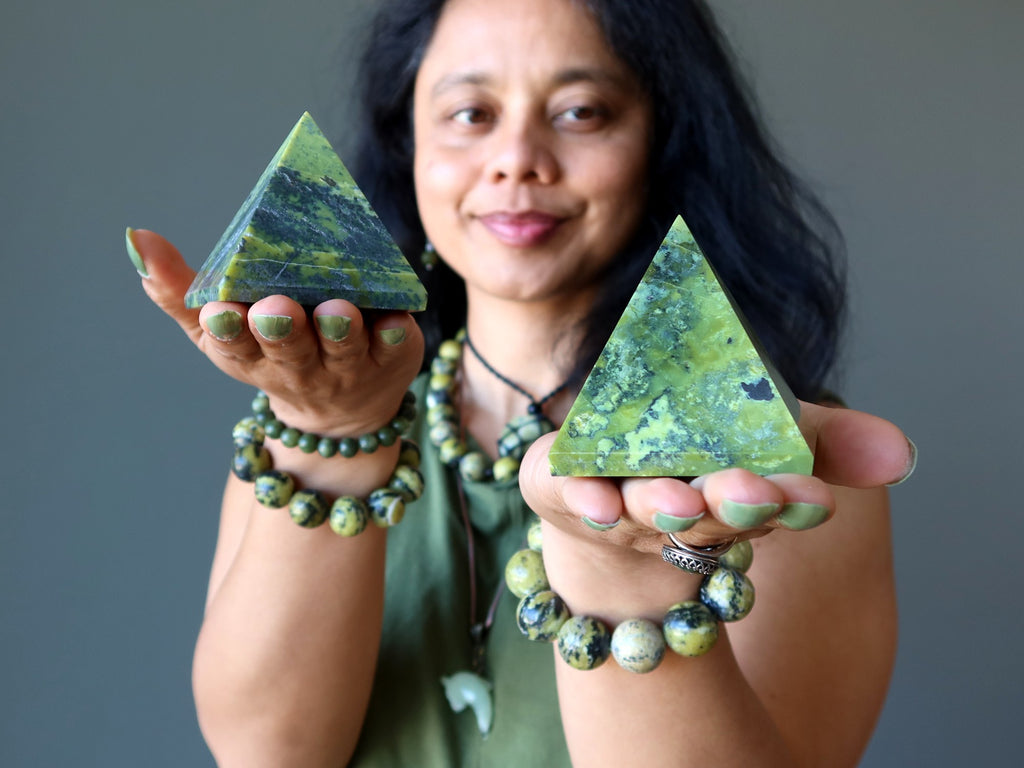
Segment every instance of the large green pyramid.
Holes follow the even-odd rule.
[[[697,476],[724,468],[741,466],[761,475],[782,472],[810,474],[814,459],[796,424],[799,404],[783,381],[773,371],[683,220],[676,218],[562,426],[550,451],[551,471],[558,476]]]
[[[322,132],[308,113],[304,113],[260,178],[198,274],[186,295],[186,307],[197,307],[209,301],[236,301],[250,303],[272,294],[287,295],[303,305],[315,305],[331,298],[344,298],[362,308],[420,311],[426,307],[426,291]]]

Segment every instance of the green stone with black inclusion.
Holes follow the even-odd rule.
[[[558,433],[550,452],[550,468],[556,476],[697,476],[728,467],[742,467],[762,475],[785,472],[811,474],[813,457],[796,424],[799,408],[795,398],[767,359],[682,219],[677,218],[663,241]]]
[[[236,301],[250,303],[272,294],[286,295],[303,305],[315,305],[332,298],[345,298],[361,308],[419,311],[426,307],[425,289],[320,129],[306,112],[281,146],[203,266],[186,294],[185,305],[194,308],[211,301]]]

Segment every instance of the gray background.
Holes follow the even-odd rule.
[[[189,689],[190,654],[200,615],[226,461],[226,433],[246,408],[249,391],[216,373],[146,299],[122,246],[125,225],[156,229],[171,237],[198,266],[295,120],[307,108],[343,149],[347,122],[343,104],[356,3],[333,0],[170,2],[6,0],[0,13],[0,145],[3,149],[0,216],[3,461],[0,468],[0,766],[211,766],[195,724]],[[782,145],[833,207],[849,239],[853,311],[843,390],[853,405],[894,419],[918,441],[922,462],[912,482],[893,491],[902,638],[892,691],[864,766],[957,766],[1008,761],[1022,700],[1019,544],[1024,524],[1013,474],[1021,465],[1022,261],[1018,252],[1024,195],[1024,100],[1022,96],[1024,4],[1010,0],[717,1]]]

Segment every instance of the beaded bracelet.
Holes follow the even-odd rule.
[[[264,392],[258,392],[252,402],[253,417],[264,429],[266,438],[278,439],[287,447],[297,447],[305,453],[319,452],[326,459],[337,454],[350,459],[360,451],[371,454],[381,446],[391,446],[409,427],[416,417],[415,397],[411,392],[407,392],[396,415],[385,426],[355,438],[351,437],[336,439],[289,427],[277,418],[270,406],[269,398]]]
[[[752,562],[753,551],[749,541],[738,542],[720,558],[720,567],[702,581],[698,600],[683,601],[670,607],[660,626],[647,619],[632,619],[622,622],[612,631],[599,619],[587,616],[571,616],[562,598],[550,589],[541,553],[541,532],[539,518],[528,529],[527,548],[516,552],[508,562],[505,572],[506,585],[520,600],[517,610],[517,626],[528,639],[541,642],[555,642],[564,661],[575,669],[586,670],[597,668],[611,655],[627,672],[644,673],[654,670],[662,661],[667,647],[683,657],[699,657],[712,649],[718,638],[718,621],[733,622],[748,616],[754,602],[754,587],[745,572]]]
[[[349,495],[340,496],[331,505],[323,492],[312,489],[297,490],[295,480],[289,473],[273,469],[271,455],[264,446],[265,428],[253,417],[245,417],[235,427],[232,434],[235,448],[231,471],[240,479],[254,484],[255,497],[262,505],[273,508],[287,507],[293,521],[302,527],[315,528],[326,521],[335,533],[346,538],[362,533],[371,519],[377,527],[387,528],[398,524],[404,516],[406,505],[420,498],[424,489],[424,480],[420,470],[420,450],[414,442],[402,438],[398,462],[386,485],[372,491],[365,500]]]

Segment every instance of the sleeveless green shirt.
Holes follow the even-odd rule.
[[[388,532],[384,626],[374,686],[364,727],[351,766],[380,768],[557,767],[570,765],[560,719],[555,686],[553,650],[550,644],[530,642],[519,633],[515,620],[517,597],[503,589],[486,645],[486,673],[493,687],[494,726],[486,737],[481,735],[470,707],[457,714],[449,707],[440,678],[472,669],[470,633],[470,584],[467,539],[454,472],[440,464],[435,448],[429,442],[423,404],[425,376],[414,383],[420,414],[410,434],[423,451],[421,470],[425,480],[424,496],[409,507],[402,522]],[[477,591],[476,621],[482,621],[503,579],[504,565],[512,554],[525,546],[525,530],[533,515],[523,502],[517,483],[463,483],[475,547]]]

